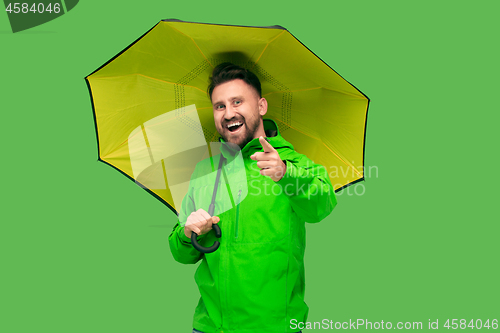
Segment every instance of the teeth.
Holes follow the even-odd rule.
[[[242,125],[242,123],[240,122],[236,122],[238,123],[234,123],[227,125],[227,129],[228,128],[235,126]]]

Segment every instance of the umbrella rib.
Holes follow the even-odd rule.
[[[152,163],[154,163],[152,155],[150,150],[149,143],[147,139],[146,134],[145,132],[146,128],[151,128],[168,122],[173,121],[173,119],[169,119],[161,122],[156,123],[148,125],[149,126],[144,126],[144,124],[141,124],[141,131],[143,134],[145,138],[147,146],[149,150],[150,156]],[[140,135],[140,133],[139,132],[128,138],[115,148],[115,150],[119,148],[129,141],[132,138],[138,135]],[[197,108],[192,111],[184,113],[187,114],[192,113],[197,111]],[[203,109],[205,108],[201,108],[199,109]]]
[[[283,93],[289,93],[296,92],[313,90],[320,89],[328,89],[328,90],[355,97],[362,99],[366,99],[365,97],[342,91],[334,90],[329,88],[323,87],[315,87],[313,88],[299,89],[295,90],[277,91],[270,92],[266,94],[261,95],[264,96],[268,96],[272,94]]]
[[[195,86],[188,85],[184,84],[176,83],[159,79],[148,76],[143,74],[137,73],[132,73],[130,74],[121,75],[113,76],[104,76],[95,78],[95,79],[99,79],[104,78],[104,79],[108,78],[112,78],[123,77],[134,75],[140,76],[154,80],[170,84],[175,85],[181,85],[186,87],[190,87],[196,89],[205,94],[206,92]]]
[[[208,59],[201,50],[200,48],[191,36],[189,36],[184,33],[171,25],[169,26],[174,29],[180,33],[191,39],[194,44],[199,51],[206,60],[210,65],[212,68],[214,67],[210,62]]]
[[[263,97],[268,96],[272,94],[281,93],[287,93],[303,91],[306,91],[320,89],[323,87],[315,87],[313,88],[300,89],[291,91],[288,90],[284,91],[275,91],[267,93],[262,95]]]
[[[358,95],[344,91],[341,91],[332,89],[325,87],[321,87],[324,89],[325,89],[339,93],[347,95],[354,97],[356,97],[360,99],[364,99],[367,100],[366,96],[363,95],[363,96]],[[350,83],[349,84],[350,86]]]
[[[261,53],[258,57],[251,69],[252,71],[254,67],[255,67],[257,63],[260,59],[267,48],[270,44],[272,42],[282,35],[287,30],[283,30],[283,31],[268,42]]]
[[[362,176],[356,168],[350,165],[346,162],[336,153],[329,147],[323,142],[312,136],[290,125],[287,125],[294,130],[315,140],[316,140],[320,141],[323,146],[324,146],[333,154],[342,162],[349,168],[349,167],[353,169],[355,173],[362,177]]]
[[[166,120],[159,123],[151,124],[153,125],[144,126],[144,124],[141,124],[141,132],[139,132],[128,138],[119,145],[114,149],[111,151],[114,151],[118,149],[125,144],[132,138],[142,133],[144,135],[148,149],[149,155],[152,163],[154,163],[154,161],[152,155],[151,148],[149,147],[149,143],[147,139],[146,132],[146,128],[148,128],[156,126],[172,120]],[[212,109],[208,107],[204,107],[202,108],[196,109],[190,112],[194,112],[198,110],[207,109]],[[217,132],[216,132],[212,135],[211,139],[215,139],[217,136]],[[189,114],[189,111],[188,113],[185,114]]]
[[[356,168],[348,164],[341,158],[331,149],[327,146],[325,144],[325,147],[329,150],[341,161],[348,167],[352,168],[357,175],[361,177],[363,177],[364,176],[360,173],[359,172]]]
[[[143,135],[146,145],[148,149],[149,156],[151,161],[151,164],[154,164],[154,160],[151,149],[148,138],[146,132],[144,124],[141,124],[141,131]]]

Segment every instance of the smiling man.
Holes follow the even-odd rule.
[[[267,100],[261,97],[260,84],[256,76],[249,74],[252,72],[241,72],[248,75],[242,75],[238,76],[239,69],[234,69],[226,72],[215,72],[209,89],[214,111],[214,119],[216,128],[224,140],[237,144],[242,148],[253,139],[260,136],[265,136],[262,118],[267,112]],[[237,79],[226,80],[235,77]]]
[[[281,137],[276,122],[262,117],[267,113],[268,103],[262,96],[260,82],[252,72],[230,63],[224,63],[214,69],[208,91],[213,106],[214,122],[224,144],[240,146],[247,178],[239,181],[248,182],[251,189],[244,199],[231,202],[232,208],[216,216],[210,216],[205,209],[214,184],[193,185],[184,199],[179,214],[179,221],[169,237],[170,248],[174,258],[183,264],[193,264],[201,261],[195,276],[201,297],[195,311],[193,323],[193,333],[236,332],[256,332],[260,333],[297,332],[294,322],[307,322],[308,308],[304,301],[305,284],[304,265],[305,237],[305,222],[318,222],[330,214],[336,204],[334,192],[325,168],[312,162],[306,156],[296,152],[291,144]],[[199,244],[212,244],[215,238],[209,233],[214,223],[219,223],[222,233],[219,249],[212,253],[202,254],[193,247],[190,241],[192,231],[199,234]],[[231,150],[220,149],[230,159]],[[236,184],[229,184],[231,188],[238,188]]]

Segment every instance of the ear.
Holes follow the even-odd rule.
[[[266,99],[265,98],[261,98],[258,103],[259,107],[259,113],[262,117],[263,116],[267,113],[268,104]]]

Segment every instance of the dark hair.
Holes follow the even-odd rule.
[[[213,91],[215,87],[226,82],[231,81],[235,79],[240,79],[254,88],[261,98],[261,84],[258,78],[255,74],[248,70],[241,67],[228,62],[219,64],[215,67],[210,78],[210,83],[208,87],[208,94],[211,100]]]

